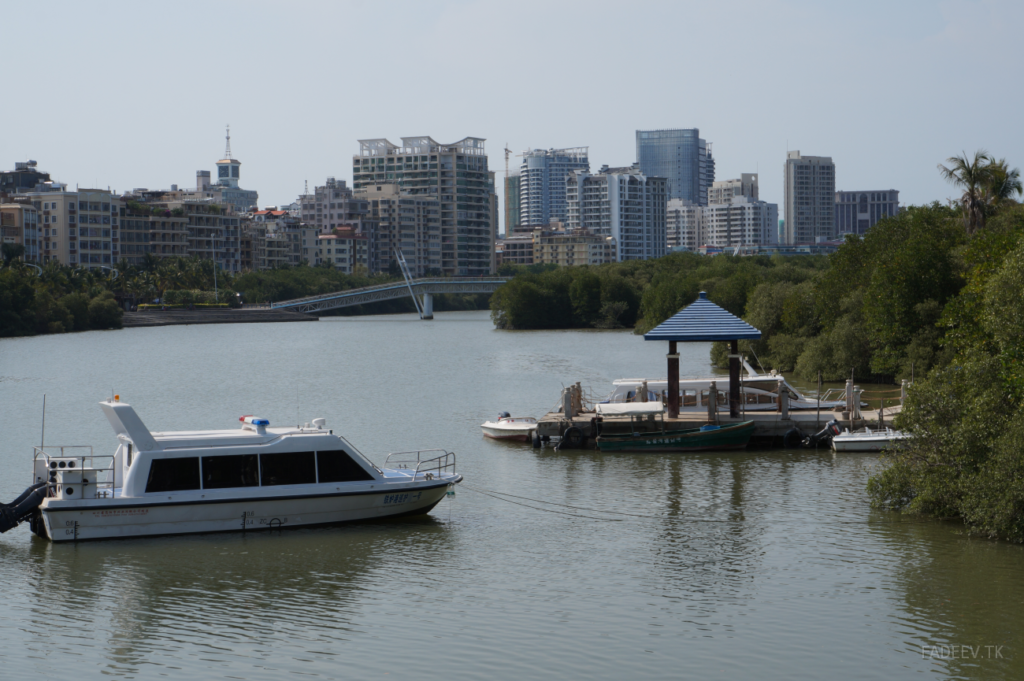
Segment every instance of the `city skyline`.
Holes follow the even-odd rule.
[[[897,186],[906,205],[944,199],[954,193],[934,169],[950,155],[983,147],[1016,165],[1024,165],[1024,135],[1008,117],[983,117],[988,109],[1013,108],[1020,96],[986,65],[1012,59],[1013,29],[1024,21],[1024,9],[1007,1],[867,3],[846,10],[798,0],[712,7],[694,3],[662,5],[657,26],[646,23],[647,14],[611,4],[596,12],[600,20],[580,16],[571,7],[524,2],[513,7],[485,2],[407,3],[381,8],[358,3],[263,5],[243,14],[231,5],[202,6],[202,15],[131,4],[99,13],[71,5],[47,20],[46,31],[15,32],[8,49],[66,67],[62,76],[70,85],[89,73],[110,73],[124,96],[114,108],[102,88],[74,88],[75,107],[50,107],[51,81],[30,79],[21,86],[29,104],[0,112],[4,129],[18,131],[0,139],[2,166],[33,158],[57,180],[81,187],[162,189],[193,185],[196,169],[210,167],[223,153],[224,124],[231,123],[233,154],[245,164],[244,186],[260,192],[260,206],[291,203],[302,193],[304,181],[319,182],[328,175],[352,182],[350,160],[360,140],[396,134],[429,134],[443,140],[473,135],[487,140],[491,169],[503,187],[502,149],[589,147],[592,167],[628,165],[634,161],[636,130],[697,127],[714,145],[717,178],[760,173],[762,200],[783,204],[782,166],[788,149],[834,158],[837,190]],[[531,96],[547,102],[541,113],[506,106],[516,88],[492,75],[504,57],[498,47],[527,32],[542,43],[572,26],[587,37],[593,49],[641,50],[655,62],[671,58],[671,30],[682,21],[712,25],[725,20],[737,30],[729,45],[717,44],[714,32],[695,35],[694,69],[744,73],[744,80],[710,79],[699,97],[671,89],[657,70],[610,65],[598,75],[609,83],[607,93],[584,107],[572,97],[559,97],[566,85],[559,74],[537,69]],[[296,95],[320,74],[316,65],[331,55],[329,35],[341,25],[351,45],[341,60],[350,82],[311,106]],[[425,76],[467,48],[460,40],[438,41],[440,35],[476,33],[488,57],[459,64],[471,86],[449,91]],[[404,73],[400,86],[414,106],[367,110],[347,105],[353,89],[380,89],[380,72]],[[268,24],[277,27],[276,50],[268,50],[258,41],[232,43],[232,54],[221,57],[225,27],[240,33],[263,31]],[[219,86],[217,78],[194,78],[195,70],[220,74],[242,66],[259,76],[254,86]],[[380,68],[363,69],[381,37],[359,28],[386,21],[399,48],[372,57]],[[642,106],[611,107],[613,86],[628,74],[630,92],[643,93]],[[785,73],[804,78],[801,92],[814,106],[786,107]],[[102,25],[105,33],[119,36],[116,49],[91,43],[82,27]],[[968,79],[974,92],[984,93],[985,105],[952,96],[948,85]],[[293,106],[256,107],[251,99],[268,88]],[[548,53],[515,57],[539,64],[579,51],[568,45]],[[32,7],[16,5],[6,15],[14,24],[33,25]],[[186,84],[163,88],[152,77],[161,73]],[[197,63],[185,58],[196,51],[207,56]],[[809,38],[830,35],[821,45]]]

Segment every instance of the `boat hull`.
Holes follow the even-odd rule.
[[[871,438],[849,439],[833,438],[832,443],[833,450],[837,452],[880,452],[887,448],[890,448],[898,444],[899,439],[880,438]]]
[[[275,497],[212,499],[173,499],[157,502],[145,499],[84,500],[73,506],[43,506],[43,522],[48,536],[53,542],[225,532],[239,532],[346,523],[428,513],[447,493],[449,480],[427,486],[395,485],[392,489],[353,492],[311,493]]]
[[[522,429],[512,430],[482,427],[483,434],[489,438],[501,440],[528,441],[530,440],[532,432],[536,430],[536,426],[528,429]]]
[[[698,429],[659,433],[651,433],[599,435],[596,441],[601,452],[637,452],[672,453],[740,449],[745,448],[754,432],[755,426],[754,422],[744,422],[714,430],[702,431]]]

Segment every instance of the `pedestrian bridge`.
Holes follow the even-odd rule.
[[[412,296],[422,319],[433,319],[433,295],[450,293],[461,294],[491,293],[508,281],[508,277],[487,276],[489,277],[429,278],[413,279],[342,291],[271,303],[269,307],[273,309],[287,309],[310,313]]]

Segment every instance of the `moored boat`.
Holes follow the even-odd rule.
[[[597,447],[603,452],[629,451],[634,452],[690,452],[720,450],[741,449],[746,447],[755,429],[755,422],[748,421],[723,426],[707,425],[693,429],[652,432],[636,432],[620,434],[601,434],[596,439]]]
[[[482,424],[481,428],[485,436],[495,439],[529,441],[537,426],[537,420],[532,417],[511,417],[508,412],[502,412],[496,422],[488,421]]]
[[[298,427],[270,428],[268,420],[246,415],[238,430],[150,432],[131,407],[115,398],[100,405],[120,441],[113,455],[94,455],[90,446],[35,447],[32,485],[14,504],[0,505],[0,532],[27,520],[34,533],[57,542],[93,539],[269,529],[330,524],[428,513],[462,477],[455,472],[455,454],[442,449],[390,454],[382,467],[376,466],[320,419]]]
[[[879,452],[888,447],[896,446],[910,436],[901,431],[887,427],[879,429],[864,428],[852,432],[847,430],[833,437],[831,441],[833,450],[837,452]]]

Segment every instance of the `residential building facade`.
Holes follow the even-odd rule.
[[[743,196],[758,200],[759,196],[758,183],[758,174],[743,173],[741,178],[714,182],[708,190],[708,197],[707,204],[714,204],[729,203],[734,196]]]
[[[590,168],[588,147],[566,149],[528,150],[522,154],[522,161],[519,174],[519,215],[521,222],[515,223],[529,226],[548,225],[552,220],[565,221],[567,217],[566,180],[569,172],[575,170],[589,172]]]
[[[561,266],[596,265],[618,261],[615,237],[593,234],[585,230],[568,231],[539,229],[533,232],[533,264],[553,264]]]
[[[778,204],[763,202],[741,194],[732,196],[728,202],[711,204],[700,208],[701,214],[701,245],[723,246],[766,245],[775,244],[778,218]]]
[[[353,187],[359,189],[395,182],[403,192],[418,197],[435,199],[439,202],[441,239],[441,269],[444,274],[456,276],[478,276],[490,274],[494,266],[494,248],[497,232],[497,221],[493,219],[497,206],[483,139],[470,137],[451,144],[441,144],[429,137],[404,137],[400,147],[384,139],[359,140],[360,152],[353,157]]]
[[[92,189],[80,189],[74,192],[67,191],[62,188],[54,191],[34,192],[25,194],[39,214],[39,239],[38,262],[43,263],[56,261],[62,264],[93,269],[112,266],[118,250],[119,199],[108,190]]]
[[[838,235],[853,234],[862,235],[882,218],[897,215],[899,211],[899,192],[893,189],[883,190],[853,192],[849,191],[836,191],[835,196],[835,213],[836,231]]]
[[[41,184],[50,181],[50,174],[37,170],[37,162],[33,160],[23,162],[16,162],[14,171],[0,171],[0,192],[11,194],[31,191]]]
[[[496,250],[499,266],[506,263],[522,265],[534,265],[534,243],[532,234],[517,233],[498,240]]]
[[[33,263],[39,262],[39,214],[32,203],[26,202],[0,203],[0,242],[7,244],[22,245],[24,249],[22,260]]]
[[[365,273],[369,261],[370,249],[369,240],[366,235],[358,233],[356,229],[349,227],[335,228],[331,233],[318,235],[318,252],[317,257],[318,263],[325,262],[346,274],[353,274],[357,267],[361,267]]]
[[[372,246],[374,251],[372,259],[377,269],[372,271],[396,271],[397,266],[396,250],[400,249],[413,277],[421,277],[441,272],[441,248],[440,201],[427,195],[414,195],[402,192],[396,183],[371,186],[355,191],[356,198],[369,204],[370,218],[376,222],[376,238]]]
[[[785,242],[789,244],[812,243],[835,238],[835,165],[830,157],[804,156],[797,150],[788,152],[784,168]]]
[[[679,249],[694,250],[702,244],[701,222],[702,214],[702,207],[684,199],[669,199],[667,203],[666,216],[666,232],[667,246],[668,250]]]
[[[136,265],[143,265],[147,253],[159,258],[184,257],[188,256],[188,218],[182,215],[176,216],[167,211],[160,215],[155,215],[150,211],[137,210],[131,206],[122,203],[119,207],[120,217],[117,263]]]
[[[698,128],[690,129],[681,129],[636,131],[637,161],[641,172],[649,177],[663,177],[668,181],[668,199],[684,199],[698,205],[706,205],[708,191],[715,179],[715,165],[710,144],[700,137]]]
[[[601,237],[613,237],[617,246],[616,254],[617,260],[647,259],[661,257],[667,252],[666,222],[667,194],[667,180],[662,177],[649,177],[635,166],[624,168],[603,167],[599,173],[594,175],[584,171],[570,171],[566,181],[568,210],[566,225],[569,232],[582,230]]]
[[[506,236],[511,235],[516,226],[520,225],[520,177],[518,171],[505,178],[505,194],[504,233]]]

